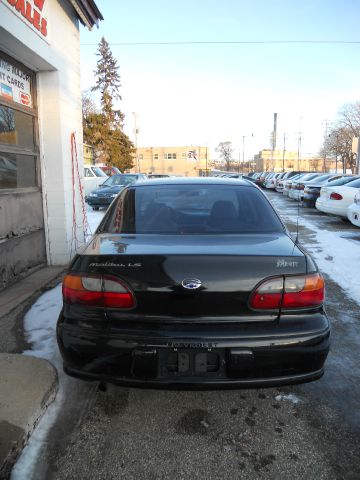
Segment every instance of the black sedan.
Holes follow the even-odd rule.
[[[127,185],[132,183],[138,180],[142,180],[148,178],[143,174],[115,174],[108,178],[98,189],[94,190],[87,196],[86,195],[85,201],[95,210],[99,210],[100,207],[108,207],[121,190]]]
[[[174,388],[221,388],[273,386],[311,381],[322,377],[330,340],[330,325],[324,309],[324,281],[310,255],[291,238],[268,200],[258,187],[246,180],[213,178],[173,178],[138,182],[123,189],[106,213],[93,238],[73,260],[63,281],[63,307],[57,324],[57,338],[66,373],[79,378],[132,386]]]

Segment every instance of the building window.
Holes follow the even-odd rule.
[[[29,155],[25,155],[1,152],[0,153],[0,189],[4,189],[23,188],[36,186],[36,157]]]
[[[158,154],[154,154],[153,157],[154,160],[158,160],[159,156]]]
[[[139,154],[139,160],[143,160],[143,154]]]
[[[14,145],[33,149],[35,144],[34,137],[34,121],[33,117],[22,112],[0,105],[0,144]]]
[[[35,91],[34,84],[34,75],[26,69],[4,55],[0,53],[0,73],[4,73],[0,86],[0,189],[11,189],[31,187],[37,186],[38,172],[37,168],[38,162],[38,152],[35,131],[35,127],[37,120],[36,110],[34,106],[33,91]]]
[[[169,160],[172,159],[176,159],[176,153],[168,153],[166,154],[165,152],[164,157],[164,158]]]

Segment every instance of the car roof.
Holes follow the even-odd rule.
[[[253,183],[247,180],[219,177],[171,177],[167,178],[157,178],[149,180],[138,180],[135,184],[131,185],[135,187],[141,186],[145,186],[166,185],[225,185],[250,186],[256,188]]]

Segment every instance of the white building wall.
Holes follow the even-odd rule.
[[[1,0],[0,5],[0,46],[5,52],[37,73],[37,87],[41,168],[48,263],[54,265],[66,264],[74,253],[75,245],[72,240],[73,218],[72,189],[71,133],[76,132],[77,148],[80,175],[83,175],[82,123],[81,112],[80,67],[80,50],[79,23],[70,2],[63,0],[47,0],[48,34],[47,42],[43,39],[12,12]],[[77,238],[83,241],[82,218],[82,211],[79,192],[77,187],[75,207],[76,213]]]

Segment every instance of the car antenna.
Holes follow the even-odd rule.
[[[298,201],[297,215],[296,228],[296,234],[295,243],[298,243],[299,239],[299,224],[300,208],[300,201]]]

